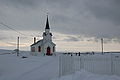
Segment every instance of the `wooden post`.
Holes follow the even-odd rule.
[[[104,53],[103,50],[103,38],[101,38],[101,42],[102,54]]]
[[[17,37],[17,56],[19,56],[19,37]]]

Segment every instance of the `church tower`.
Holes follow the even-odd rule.
[[[56,46],[52,41],[52,33],[50,32],[50,28],[49,24],[48,15],[47,16],[46,24],[45,28],[45,32],[44,30],[42,37],[43,35],[43,39],[38,41],[31,45],[31,51],[34,56],[34,54],[37,55],[41,55],[39,54],[48,55],[53,55],[55,52],[55,46]]]
[[[43,40],[46,41],[52,41],[52,33],[50,33],[50,29],[49,24],[48,16],[47,14],[47,19],[46,23],[45,32],[43,34]]]

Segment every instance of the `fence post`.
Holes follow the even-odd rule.
[[[112,52],[111,55],[111,73],[113,76],[113,61]]]
[[[80,70],[83,69],[84,69],[84,55],[83,58],[81,55],[80,57]]]
[[[59,79],[61,76],[61,54],[59,57]]]

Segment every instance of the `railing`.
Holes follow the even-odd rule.
[[[87,70],[85,71],[91,72],[97,74],[101,74],[112,75],[116,75],[120,76],[120,54],[114,54],[110,53],[112,54],[108,53],[110,54],[99,55],[101,54],[89,55],[82,55],[78,56],[72,55],[73,56],[69,55],[60,55],[59,58],[59,75],[60,77],[63,76],[74,73],[76,71],[80,71],[82,69]]]

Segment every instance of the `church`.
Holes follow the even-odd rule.
[[[51,55],[55,54],[56,49],[55,51],[56,47],[55,49],[56,44],[52,42],[52,36],[53,36],[51,32],[50,33],[50,28],[49,23],[48,16],[47,14],[47,19],[45,29],[45,33],[44,31],[42,37],[43,35],[43,39],[40,40],[36,42],[36,38],[34,38],[34,42],[31,46],[31,54],[36,56],[39,55],[49,55],[47,56]]]

